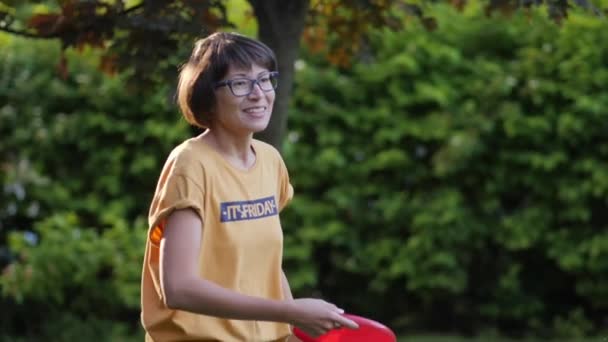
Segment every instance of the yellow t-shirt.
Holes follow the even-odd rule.
[[[159,246],[167,216],[176,209],[192,208],[199,214],[203,222],[203,233],[199,258],[200,276],[219,285],[243,294],[282,301],[282,260],[283,238],[279,215],[280,210],[292,199],[293,191],[285,165],[278,151],[268,144],[253,139],[252,146],[256,154],[256,163],[247,171],[234,168],[218,153],[199,138],[192,138],[177,146],[168,157],[160,176],[149,213],[149,229],[142,275],[142,323],[146,331],[146,341],[275,341],[285,339],[290,333],[289,325],[275,322],[231,320],[170,309],[163,303],[159,270]]]

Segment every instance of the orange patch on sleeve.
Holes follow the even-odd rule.
[[[157,245],[161,243],[160,242],[163,236],[163,226],[159,225],[156,225],[152,230],[150,234],[150,239],[152,243]]]

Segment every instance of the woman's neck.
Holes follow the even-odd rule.
[[[236,167],[247,169],[254,165],[256,158],[255,153],[252,147],[253,133],[246,136],[238,136],[219,130],[208,129],[201,137],[202,139]]]

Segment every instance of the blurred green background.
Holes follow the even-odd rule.
[[[295,190],[295,199],[283,214],[286,271],[295,296],[322,296],[351,312],[382,321],[401,336],[400,341],[605,341],[608,337],[608,32],[607,19],[576,10],[560,26],[539,10],[512,13],[509,17],[485,15],[481,6],[470,6],[462,13],[445,4],[426,7],[439,26],[429,32],[420,21],[407,19],[403,29],[376,28],[367,32],[369,46],[346,66],[338,66],[303,45],[296,63],[295,83],[283,153]],[[0,341],[142,341],[139,323],[139,284],[146,233],[147,211],[161,166],[172,147],[197,132],[182,120],[173,102],[174,82],[158,82],[141,87],[131,83],[129,69],[110,76],[98,70],[99,50],[67,51],[69,73],[65,79],[56,74],[61,45],[53,41],[38,41],[0,34],[0,291]],[[256,25],[244,0],[230,2],[238,31],[255,36]]]

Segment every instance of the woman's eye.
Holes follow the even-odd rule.
[[[241,80],[235,80],[237,81],[233,81],[232,84],[235,87],[246,87],[248,82],[249,81]]]

